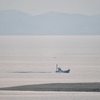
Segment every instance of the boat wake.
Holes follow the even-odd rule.
[[[38,72],[30,71],[16,71],[14,72],[10,72],[13,73],[51,73],[53,72],[48,72],[44,71],[46,72],[42,71],[44,72],[40,71]]]

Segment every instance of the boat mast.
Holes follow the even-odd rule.
[[[56,72],[58,68],[58,64],[56,64]]]

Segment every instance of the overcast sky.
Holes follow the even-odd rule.
[[[47,12],[60,12],[71,13],[75,13],[89,15],[100,14],[100,0],[0,0],[0,8],[1,12],[3,10],[18,10],[26,12],[32,15],[35,15]]]

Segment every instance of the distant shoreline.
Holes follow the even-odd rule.
[[[65,92],[69,91],[68,92],[74,91],[79,92],[84,92],[82,91],[87,92],[100,92],[100,82],[96,82],[92,83],[91,82],[89,83],[55,83],[45,84],[31,85],[26,85],[18,86],[10,87],[0,88],[0,90],[6,90],[21,91],[67,91]]]

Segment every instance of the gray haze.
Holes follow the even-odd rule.
[[[35,35],[33,34],[40,35],[60,35],[58,34],[65,35],[65,34],[68,35],[74,34],[81,35],[85,34],[92,35],[96,35],[100,34],[100,0],[0,0],[0,34],[3,35],[32,35],[30,34]]]
[[[52,12],[46,13],[39,15],[33,16],[29,14],[20,11],[16,11],[12,10],[10,11],[1,11],[0,14],[0,35],[100,35],[100,15],[89,16],[80,14],[76,14],[60,13]]]
[[[28,13],[32,15],[35,15],[47,12],[53,12],[51,11],[56,12],[71,13],[76,13],[80,14],[91,15],[100,14],[100,0],[0,0],[0,10],[17,10],[22,11]]]

